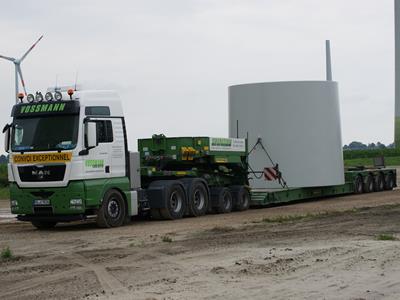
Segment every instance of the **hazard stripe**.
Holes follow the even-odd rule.
[[[264,173],[263,171],[265,179],[269,181],[276,180],[278,176],[277,173],[277,172],[274,168],[270,167],[271,168],[264,168]]]

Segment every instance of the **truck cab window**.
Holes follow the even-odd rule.
[[[99,143],[109,143],[113,142],[113,135],[112,124],[110,120],[105,120],[103,121],[96,121],[97,141]]]

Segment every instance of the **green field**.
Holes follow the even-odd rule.
[[[388,166],[393,166],[400,165],[400,149],[393,148],[387,149],[361,150],[347,150],[343,151],[344,163],[345,167],[364,166],[373,166],[373,158],[376,157],[383,156],[385,159],[385,164]]]
[[[373,159],[369,158],[356,158],[354,159],[350,159],[344,160],[344,163],[345,167],[365,166],[373,166]],[[396,156],[398,157],[385,157],[385,162],[386,166],[400,166],[400,156]]]
[[[8,187],[0,187],[0,200],[9,199],[9,191]]]

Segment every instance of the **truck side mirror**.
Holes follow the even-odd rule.
[[[3,130],[4,136],[4,148],[5,152],[9,153],[10,141],[10,133],[11,125],[7,124],[4,128]]]
[[[96,123],[94,122],[90,122],[90,121],[86,123],[86,136],[85,145],[88,150],[97,146],[97,134]]]

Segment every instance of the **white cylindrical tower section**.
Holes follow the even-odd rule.
[[[341,134],[341,128],[337,82],[331,81],[298,81],[294,82],[282,82],[260,83],[237,85],[229,87],[229,133],[230,137],[248,138],[249,150],[255,145],[259,136],[274,162],[280,166],[279,167],[289,187],[308,187],[338,185],[344,183],[344,173]],[[258,146],[249,156],[249,164],[254,171],[262,171],[271,164],[262,148]],[[277,182],[266,181],[264,178],[256,179],[254,175],[249,177],[253,177],[249,184],[254,188],[259,189],[280,187]]]
[[[395,26],[395,127],[394,140],[396,148],[400,148],[400,0],[395,0],[395,18],[394,22]]]

